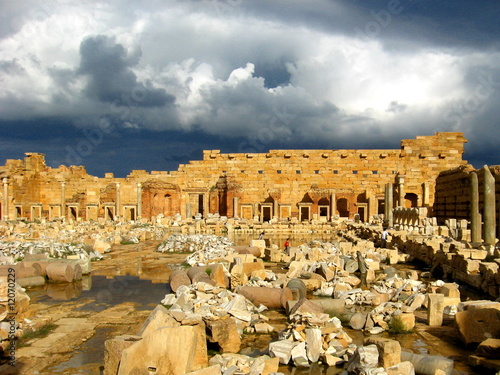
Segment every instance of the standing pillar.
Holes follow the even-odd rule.
[[[393,210],[392,212],[393,206],[393,185],[392,183],[388,183],[386,184],[385,197],[385,218],[389,227],[393,227]]]
[[[121,185],[118,181],[116,184],[116,190],[115,209],[115,216],[116,220],[119,220],[121,216]]]
[[[337,194],[333,193],[332,192],[330,200],[331,202],[331,216],[332,218],[337,214],[336,195]]]
[[[66,218],[66,208],[65,189],[65,181],[61,182],[61,192],[60,203],[61,209],[60,207],[61,212],[60,213],[61,217]]]
[[[273,216],[277,218],[279,217],[279,204],[277,199],[274,199],[273,212]]]
[[[141,183],[137,183],[137,220],[140,220],[142,217],[142,185]]]
[[[471,204],[470,209],[471,231],[471,242],[481,242],[481,215],[479,212],[479,197],[478,178],[476,173],[472,172],[470,176],[471,178]]]
[[[238,197],[233,197],[233,217],[235,218],[239,217],[238,212]]]
[[[204,193],[203,196],[203,217],[206,218],[208,217],[209,211],[209,195],[208,193]]]
[[[428,184],[424,182],[423,184],[422,182],[422,190],[423,194],[422,199],[422,205],[423,207],[427,207],[429,204],[429,191]]]
[[[2,219],[5,221],[9,220],[9,208],[8,189],[8,180],[7,178],[3,178],[2,183],[3,181],[3,193],[4,197],[3,206]]]
[[[399,177],[398,175],[398,190],[399,194],[398,205],[399,207],[403,208],[405,207],[404,196],[405,198],[404,185],[404,181],[405,177],[404,175],[400,175]]]
[[[192,218],[191,217],[191,207],[190,196],[188,192],[186,195],[186,219]]]
[[[496,237],[496,224],[495,193],[495,180],[488,166],[486,164],[483,169],[484,169],[484,206],[483,210],[484,224],[484,243],[494,246]]]

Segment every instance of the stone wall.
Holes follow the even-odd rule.
[[[180,213],[184,218],[199,215],[207,217],[209,213],[218,213],[224,217],[257,218],[262,221],[296,219],[301,221],[314,219],[328,221],[336,217],[354,218],[356,214],[364,221],[377,214],[384,213],[384,184],[394,184],[394,206],[427,207],[431,210],[434,202],[435,181],[440,172],[467,164],[462,159],[464,138],[462,133],[436,133],[431,136],[419,136],[415,139],[401,141],[401,149],[377,150],[271,150],[267,153],[246,153],[224,154],[217,150],[204,151],[203,159],[180,165],[176,172],[134,170],[126,178],[115,178],[111,172],[100,178],[89,175],[82,166],[63,166],[52,168],[46,166],[43,154],[27,153],[25,160],[7,160],[6,165],[0,168],[0,177],[4,178],[0,199],[2,219],[20,219],[34,220],[44,217],[50,219],[61,217],[77,220],[117,219],[134,220],[141,218],[149,219],[161,215],[168,217]]]
[[[476,169],[471,165],[467,164],[450,170],[441,172],[436,180],[436,193],[434,205],[434,213],[439,223],[443,224],[448,218],[471,220],[470,214],[471,206],[471,173],[476,172],[478,179],[479,207],[479,213],[483,213],[484,209],[484,169]],[[495,201],[500,203],[500,166],[489,166],[489,168],[495,180]],[[500,236],[500,226],[497,224],[497,236]],[[500,220],[500,215],[497,213],[497,219]],[[497,211],[500,207],[497,203]]]

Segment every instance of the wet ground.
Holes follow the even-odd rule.
[[[57,326],[47,337],[29,340],[16,350],[16,367],[0,366],[0,374],[102,374],[104,360],[104,341],[119,334],[136,334],[145,319],[168,291],[167,283],[171,270],[169,266],[182,263],[187,255],[180,253],[155,253],[159,241],[150,241],[139,244],[116,245],[104,260],[93,263],[92,276],[86,277],[80,282],[71,284],[48,284],[44,287],[28,289],[31,298],[32,320],[40,325],[46,322],[52,322]],[[454,359],[455,363],[454,375],[465,374],[473,375],[488,374],[488,372],[468,367],[467,358],[472,352],[465,349],[459,340],[452,319],[446,320],[442,327],[428,327],[425,323],[426,317],[424,312],[417,312],[417,324],[415,332],[411,334],[395,335],[383,334],[399,341],[404,349],[423,354],[441,355]],[[287,318],[283,311],[268,311],[269,323],[277,329],[274,334],[243,335],[242,354],[263,352],[281,329],[286,328]],[[280,371],[286,374],[326,374],[333,375],[342,373],[342,368],[325,368],[316,364],[307,369],[281,366]],[[356,344],[362,345],[364,333],[345,328]],[[292,246],[320,237],[301,235],[291,238]],[[240,236],[231,239],[238,244],[244,245],[249,243],[251,236]],[[266,267],[279,271],[280,265],[266,263]],[[287,237],[283,236],[273,240],[279,245]],[[324,235],[320,239],[331,241],[332,235]],[[473,292],[469,291],[469,298],[473,298]]]

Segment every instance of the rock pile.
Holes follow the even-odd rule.
[[[330,366],[340,365],[348,360],[349,356],[353,354],[356,348],[348,334],[342,329],[342,325],[339,319],[335,317],[331,318],[326,314],[316,314],[299,312],[290,317],[291,322],[287,328],[280,332],[279,336],[280,340],[270,343],[269,348],[270,356],[279,358],[280,363],[285,364],[291,363],[298,367],[308,367],[311,363],[315,363],[320,361]]]

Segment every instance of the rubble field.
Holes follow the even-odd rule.
[[[10,289],[7,276],[14,269],[16,276],[16,324],[13,333],[10,323],[8,298],[2,301],[2,344],[5,362],[0,368],[3,373],[55,373],[57,365],[71,358],[71,353],[92,337],[98,329],[109,327],[112,337],[104,343],[104,363],[86,364],[85,373],[124,374],[137,373],[176,374],[409,374],[493,374],[500,370],[500,303],[487,294],[494,289],[483,287],[484,280],[492,274],[478,272],[483,281],[475,290],[485,296],[477,301],[462,294],[462,279],[450,278],[462,266],[456,261],[444,279],[435,279],[436,266],[420,271],[407,262],[423,257],[415,254],[416,243],[423,240],[394,230],[383,248],[378,241],[381,230],[353,225],[341,227],[330,241],[318,240],[292,244],[286,251],[269,236],[238,246],[223,236],[179,233],[172,233],[153,226],[111,226],[107,228],[73,225],[60,235],[70,242],[56,242],[52,238],[32,239],[30,233],[20,240],[13,229],[2,240],[2,286],[5,296]],[[57,304],[30,303],[29,291],[58,287],[65,293],[88,275],[112,277],[130,275],[169,287],[162,299],[151,302],[150,312],[130,303],[110,306],[97,313],[79,310],[86,302],[77,298]],[[426,255],[433,246],[450,254],[473,257],[475,249],[464,247],[457,242],[436,238],[426,238]],[[16,349],[17,370],[7,364],[11,332],[25,345]],[[51,322],[56,326],[46,337],[22,340],[23,333],[36,330]],[[122,289],[110,293],[124,293]]]

